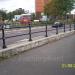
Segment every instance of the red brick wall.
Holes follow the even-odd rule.
[[[49,1],[47,0],[35,0],[35,11],[40,13],[43,12],[44,12],[44,5]]]

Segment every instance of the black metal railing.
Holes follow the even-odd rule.
[[[2,39],[3,43],[3,48],[2,46],[3,49],[7,48],[6,43],[6,39],[16,37],[25,35],[29,35],[29,41],[32,41],[32,34],[37,33],[45,32],[45,37],[48,37],[48,31],[52,31],[55,30],[57,35],[58,33],[59,35],[59,30],[63,29],[63,32],[66,32],[66,28],[67,29],[70,31],[72,30],[72,27],[75,31],[75,24],[71,25],[72,24],[68,25],[68,27],[65,26],[67,25],[63,24],[63,27],[59,27],[61,28],[57,27],[49,29],[48,30],[48,26],[46,22],[45,24],[45,30],[36,31],[32,32],[32,28],[30,23],[28,27],[29,29],[28,33],[24,34],[22,34],[10,36],[5,37],[5,31],[4,26],[3,24],[1,29],[2,33],[2,38],[0,38],[1,41]]]

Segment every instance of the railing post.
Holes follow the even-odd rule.
[[[65,31],[65,23],[64,25],[64,33]]]
[[[45,37],[48,37],[47,28],[47,21],[46,23],[46,27],[45,25],[46,29],[45,31],[46,33]]]
[[[4,26],[3,24],[2,26],[2,35],[3,45],[3,49],[6,48],[5,37]]]
[[[58,25],[56,28],[56,34],[58,34]]]
[[[32,41],[31,34],[31,24],[29,22],[29,41]]]
[[[75,29],[75,22],[74,24],[74,31]]]
[[[71,31],[71,24],[69,25],[70,27],[69,31]]]

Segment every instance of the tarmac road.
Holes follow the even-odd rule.
[[[75,65],[74,66],[73,64],[75,64],[75,39],[75,35],[72,35],[72,36],[64,38],[58,41],[44,45],[44,46],[37,48],[35,48],[31,50],[16,56],[9,59],[7,59],[1,62],[0,65],[0,75],[75,75]],[[62,64],[71,64],[73,65],[71,68],[71,66],[63,67],[62,68]]]

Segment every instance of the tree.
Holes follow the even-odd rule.
[[[32,21],[36,19],[35,13],[31,13],[31,17]]]
[[[20,8],[17,9],[12,12],[14,15],[20,15],[25,13],[24,9]]]
[[[7,18],[6,11],[1,9],[0,12],[0,17],[3,17],[1,18],[6,19]]]
[[[46,15],[59,16],[64,15],[69,12],[73,9],[75,0],[51,0],[47,3],[49,4],[46,4],[45,9],[45,13]]]
[[[7,13],[7,17],[10,21],[13,17],[14,19],[14,15],[18,15],[25,14],[25,10],[21,8],[19,8],[11,12]]]
[[[13,17],[14,19],[14,15],[13,12],[9,12],[8,14],[7,12],[7,18],[8,20],[12,20]]]

